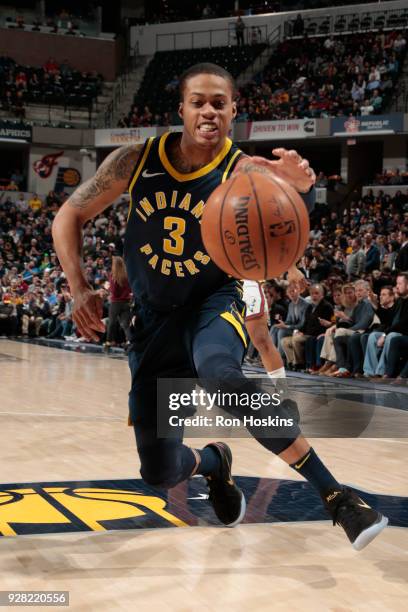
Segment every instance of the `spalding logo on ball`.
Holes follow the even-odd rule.
[[[216,188],[207,201],[205,206],[201,224],[202,237],[206,250],[216,265],[227,273],[239,279],[260,280],[276,277],[285,272],[300,259],[307,245],[309,237],[309,217],[307,209],[302,199],[295,189],[282,180],[271,175],[255,172],[238,174]]]

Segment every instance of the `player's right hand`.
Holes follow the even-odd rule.
[[[74,300],[74,306],[72,315],[80,335],[88,340],[92,339],[98,342],[100,338],[96,332],[105,332],[105,326],[101,319],[103,315],[103,303],[101,298],[96,291],[94,291],[89,288],[85,288],[73,294]]]

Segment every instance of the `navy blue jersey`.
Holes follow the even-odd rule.
[[[201,237],[200,222],[206,200],[218,185],[228,179],[242,153],[228,137],[221,151],[213,161],[197,171],[187,174],[181,174],[171,164],[166,153],[169,141],[180,136],[176,133],[166,133],[160,137],[148,139],[141,152],[129,185],[130,205],[125,241],[124,254],[130,285],[137,299],[148,303],[159,310],[167,310],[202,300],[233,280],[213,263],[206,252]]]

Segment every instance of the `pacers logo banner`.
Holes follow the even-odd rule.
[[[219,525],[209,501],[204,479],[198,477],[182,483],[169,491],[160,493],[140,480],[127,480],[78,482],[19,483],[0,485],[0,536],[9,536],[96,531],[102,532],[112,530],[178,527],[182,528],[198,525]],[[247,511],[243,523],[264,523],[324,520],[328,519],[319,497],[307,482],[249,477],[236,477],[237,484],[243,489],[247,502]],[[402,527],[408,527],[408,498],[389,496],[378,496],[364,492],[364,499],[390,518],[390,523]]]
[[[78,151],[61,151],[49,150],[39,147],[33,147],[30,152],[29,185],[29,191],[43,195],[47,194],[51,191],[64,191],[71,193],[80,183],[82,179],[82,165],[83,161]]]

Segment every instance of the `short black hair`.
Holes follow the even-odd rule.
[[[236,92],[236,87],[234,78],[225,68],[213,63],[198,63],[185,70],[180,77],[179,82],[179,91],[180,101],[183,101],[184,90],[187,80],[195,76],[202,74],[212,74],[223,78],[229,82],[232,92],[232,96],[234,99]]]

